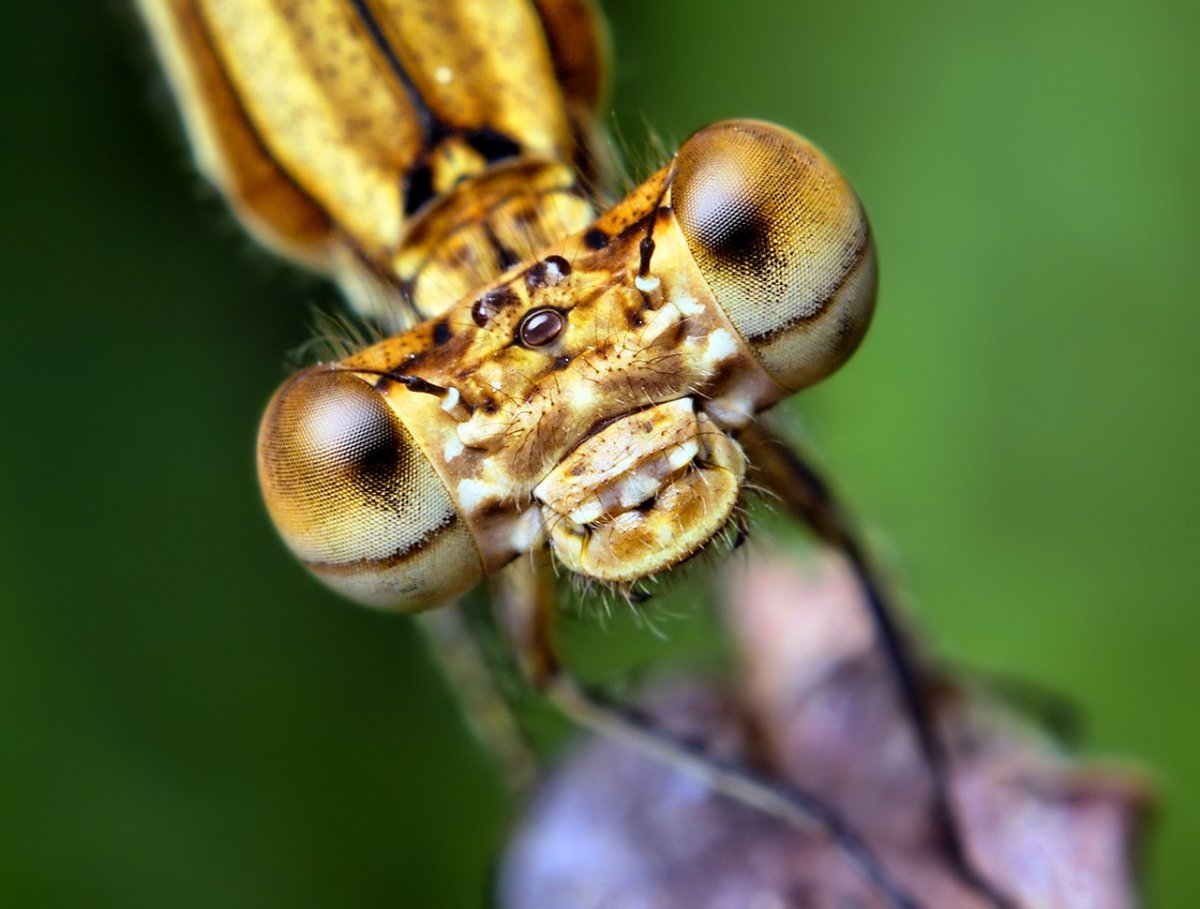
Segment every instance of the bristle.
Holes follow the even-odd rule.
[[[419,318],[412,301],[394,286],[369,267],[356,260],[349,260],[338,272],[338,283],[351,311],[361,319],[373,322],[384,335],[396,334],[416,324]]]
[[[614,118],[613,134],[616,159],[619,163],[616,179],[620,195],[626,195],[665,165],[674,154],[677,144],[670,141],[643,118],[635,135],[628,134]]]
[[[577,172],[579,189],[590,202],[595,210],[602,211],[611,206],[619,197],[616,193],[626,171],[626,164],[619,145],[613,138],[614,130],[597,128],[592,141],[584,144]],[[615,117],[610,117],[611,122],[616,125]]]
[[[293,352],[291,358],[299,368],[317,362],[324,362],[344,359],[371,345],[384,337],[383,330],[376,324],[354,313],[345,310],[331,312],[313,305],[310,310],[310,322],[312,337]]]
[[[749,496],[743,496],[735,506],[730,517],[702,549],[682,562],[654,574],[626,584],[605,583],[568,571],[555,560],[556,574],[560,580],[560,600],[568,614],[581,621],[596,622],[603,628],[616,609],[630,609],[639,625],[659,637],[667,637],[661,625],[685,617],[671,608],[671,595],[699,575],[709,575],[733,553],[746,550],[744,544],[751,539],[751,525],[755,520],[746,500]]]

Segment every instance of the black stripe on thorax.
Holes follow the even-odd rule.
[[[422,145],[428,150],[452,133],[451,129],[435,114],[422,95],[385,35],[378,21],[367,5],[367,0],[349,0],[370,37],[401,84],[413,109],[422,133]]]
[[[424,152],[404,176],[402,183],[404,213],[411,216],[436,197],[428,156],[440,143],[457,134],[489,164],[517,156],[523,151],[521,144],[509,136],[487,125],[470,129],[456,128],[440,118],[426,100],[385,35],[379,22],[368,6],[368,0],[349,0],[366,31],[401,85],[414,112],[421,134],[421,142]]]

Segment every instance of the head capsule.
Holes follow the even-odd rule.
[[[399,416],[369,381],[349,370],[326,366],[307,369],[290,378],[273,397],[259,429],[257,457],[259,481],[269,514],[287,545],[309,570],[337,592],[365,605],[413,611],[441,604],[474,585],[482,576],[481,560],[468,529],[441,480]]]
[[[868,326],[874,306],[877,270],[874,246],[866,216],[852,189],[827,157],[801,137],[773,124],[739,119],[702,128],[684,143],[673,162],[669,198],[692,256],[718,302],[771,377],[789,391],[796,391],[832,373],[854,352]]]

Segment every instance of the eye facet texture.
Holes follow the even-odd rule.
[[[672,179],[671,202],[691,253],[719,303],[772,378],[794,392],[830,374],[855,350],[868,324],[874,304],[876,280],[875,252],[867,219],[854,192],[829,159],[801,137],[779,127],[756,121],[725,121],[695,133],[677,153]]]
[[[312,572],[341,593],[369,605],[403,609],[417,609],[438,605],[473,585],[482,574],[478,552],[443,483],[385,398],[370,384],[351,372],[316,367],[292,377],[275,396],[259,429],[258,458],[260,482],[269,513],[287,544]]]

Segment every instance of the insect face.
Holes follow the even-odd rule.
[[[759,411],[835,369],[853,349],[868,321],[874,296],[874,259],[865,219],[854,195],[830,163],[799,137],[763,123],[736,121],[704,129],[685,144],[676,159],[585,230],[431,320],[333,365],[302,373],[277,394],[260,435],[260,472],[270,511],[294,551],[320,577],[359,600],[409,609],[436,605],[535,547],[549,545],[566,569],[604,582],[632,582],[673,566],[706,546],[730,518],[743,485],[745,458],[735,436]]]

